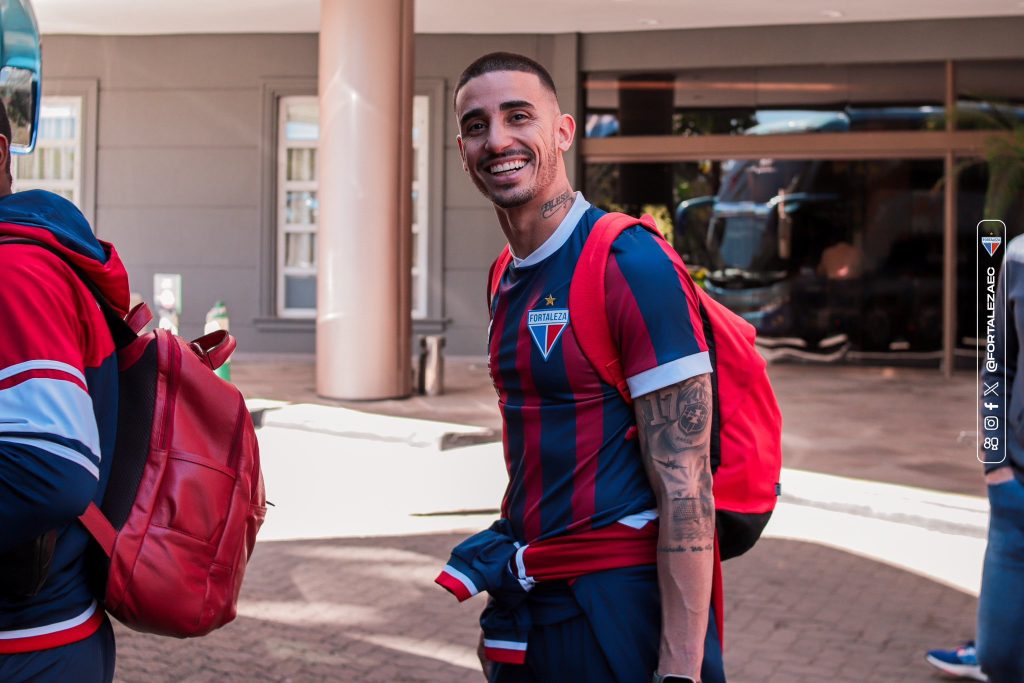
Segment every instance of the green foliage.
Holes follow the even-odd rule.
[[[984,210],[984,219],[1004,219],[1007,212],[1024,189],[1024,129],[1016,105],[1004,102],[982,101],[971,107],[957,106],[956,113],[957,128],[961,130],[993,130],[999,132],[986,139],[984,161],[987,165],[988,179]]]
[[[983,164],[987,166],[988,177],[983,218],[1003,220],[1009,210],[1024,191],[1024,125],[1021,121],[1017,106],[1006,103],[981,102],[977,107],[966,108],[958,107],[955,114],[957,130],[990,130],[994,133],[986,139],[984,158],[967,160],[957,164],[954,174],[955,179],[966,169]],[[936,192],[945,181],[944,177],[935,187]]]
[[[987,139],[985,154],[988,167],[989,178],[985,202],[984,217],[996,219],[1003,218],[1024,189],[1024,126],[1016,124],[1007,136],[993,136]]]

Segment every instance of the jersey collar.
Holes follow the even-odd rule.
[[[582,192],[577,192],[572,206],[557,228],[541,246],[524,259],[520,259],[513,254],[513,265],[517,268],[530,267],[538,264],[553,254],[566,242],[580,220],[591,205],[584,197]]]

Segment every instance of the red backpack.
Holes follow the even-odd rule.
[[[687,276],[687,283],[697,297],[712,364],[713,412],[710,454],[714,477],[714,491],[719,544],[722,560],[737,556],[750,549],[759,538],[774,509],[780,490],[782,417],[767,376],[766,363],[754,347],[755,333],[753,326],[710,297]],[[612,338],[605,306],[605,270],[613,241],[625,230],[639,224],[663,241],[654,219],[646,214],[640,220],[621,213],[610,213],[600,218],[587,239],[574,271],[569,296],[570,321],[582,351],[603,381],[616,388],[628,406],[633,404],[619,357],[619,351]],[[490,269],[489,299],[493,297],[512,255],[506,247]],[[671,259],[679,259],[674,250],[668,249]],[[681,272],[687,272],[680,259]]]
[[[138,332],[153,318],[146,304],[139,304],[123,320],[87,276],[65,259],[100,304],[118,351],[119,393],[116,442],[109,479],[101,507],[91,503],[80,519],[106,555],[93,563],[104,586],[97,591],[107,612],[137,631],[180,637],[202,636],[234,619],[245,568],[267,510],[254,425],[239,390],[212,372],[230,357],[236,341],[223,329],[189,342],[161,328],[139,336]],[[64,258],[57,250],[35,240],[13,239],[4,243],[31,243]]]

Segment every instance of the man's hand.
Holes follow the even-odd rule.
[[[481,631],[478,644],[477,653],[485,679],[489,682],[491,674],[492,664],[485,656],[484,635]]]
[[[710,438],[712,410],[712,393],[709,375],[704,374],[635,399],[635,407],[644,464],[657,501],[659,516],[659,534],[657,564],[662,607],[662,624],[658,671],[664,674],[686,675],[699,680],[709,613],[714,555],[715,516],[710,460]]]

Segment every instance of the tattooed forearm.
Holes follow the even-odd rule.
[[[709,453],[709,440],[711,409],[710,383],[707,376],[701,376],[637,399],[638,424],[641,437],[641,448],[651,483],[658,500],[662,527],[662,552],[700,552],[714,537],[715,514]]]
[[[659,523],[657,549],[657,572],[661,603],[662,631],[658,668],[663,671],[700,672],[702,645],[707,626],[714,571],[715,510],[710,461],[710,440],[712,409],[712,389],[709,375],[705,374],[636,398],[635,406],[641,456],[657,505]]]
[[[567,191],[557,197],[548,201],[541,207],[542,217],[546,219],[551,217],[557,213],[559,209],[566,212],[571,206],[571,202],[574,198],[574,192]]]

